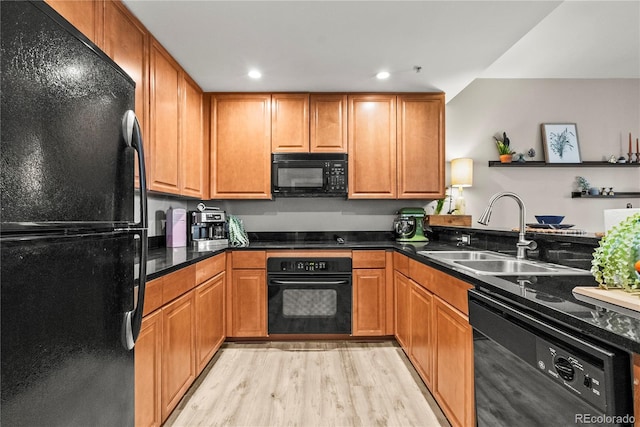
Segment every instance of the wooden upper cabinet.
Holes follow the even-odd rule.
[[[444,93],[435,94],[416,94],[398,95],[397,128],[398,184],[398,199],[434,199],[444,197],[445,186],[444,157]]]
[[[178,119],[180,100],[180,67],[171,56],[153,37],[150,46],[150,124],[150,136],[148,144],[149,150],[149,181],[148,186],[150,190],[168,193],[180,194],[179,181],[179,136]]]
[[[208,165],[208,148],[205,144],[203,118],[203,93],[199,86],[183,72],[182,76],[182,100],[180,114],[180,127],[181,133],[180,144],[180,194],[202,199],[206,198],[206,183],[208,176],[206,172]]]
[[[396,198],[396,96],[387,94],[369,95],[348,95],[348,124],[349,180],[349,198],[366,198],[385,199]]]
[[[347,95],[341,94],[310,94],[310,152],[332,152],[347,153]]]
[[[272,152],[309,152],[309,94],[271,94],[271,101],[272,106],[271,113],[271,148]]]
[[[46,0],[47,3],[96,45],[102,48],[103,44],[103,28],[102,24],[103,8],[103,1],[96,0],[92,1],[80,0],[81,1],[58,0]]]
[[[271,199],[271,107],[271,94],[212,94],[210,104],[211,150],[210,199]]]
[[[104,4],[104,40],[103,51],[120,66],[136,83],[135,94],[135,112],[141,127],[142,136],[145,143],[145,154],[147,159],[149,154],[146,150],[149,132],[149,55],[148,48],[149,34],[145,27],[131,14],[121,2],[108,0]],[[139,171],[136,159],[136,181]]]

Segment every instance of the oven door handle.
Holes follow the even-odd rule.
[[[271,279],[268,284],[273,286],[282,285],[342,285],[350,283],[348,280],[324,281],[313,281],[299,280],[301,281],[295,280],[281,280]]]

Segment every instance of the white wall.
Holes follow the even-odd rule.
[[[544,160],[540,123],[576,122],[582,161],[602,161],[614,154],[618,156],[628,151],[628,133],[632,132],[635,146],[635,138],[640,136],[640,79],[567,80],[559,79],[478,79],[448,103],[446,111],[447,135],[447,161],[459,157],[470,157],[474,159],[474,186],[464,190],[468,214],[472,214],[474,223],[486,206],[490,196],[499,191],[514,191],[524,199],[527,210],[527,222],[535,222],[534,214],[565,215],[565,222],[591,232],[604,230],[603,209],[624,208],[629,201],[635,207],[640,207],[640,198],[590,199],[571,199],[571,192],[576,190],[575,178],[582,175],[595,187],[611,187],[620,192],[640,192],[640,168],[489,168],[488,160],[499,160],[492,136],[506,131],[516,152],[524,152],[533,147],[537,153],[533,160]],[[512,228],[518,226],[518,209],[515,201],[503,199],[495,203],[489,228]]]

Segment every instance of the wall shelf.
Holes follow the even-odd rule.
[[[640,192],[617,192],[613,195],[585,195],[580,192],[571,192],[571,198],[598,198],[602,199],[623,198],[633,198],[640,197]]]
[[[544,161],[532,161],[520,162],[502,163],[499,161],[488,161],[488,167],[508,167],[517,168],[540,167],[572,167],[576,168],[585,167],[629,168],[629,167],[634,168],[640,167],[640,163],[611,163],[604,161],[586,161],[579,163],[547,163]]]

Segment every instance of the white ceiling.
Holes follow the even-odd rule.
[[[383,1],[244,1],[124,0],[125,4],[143,23],[205,91],[243,91],[375,92],[444,91],[449,101],[476,78],[640,78],[640,0],[611,1]],[[247,76],[248,69],[256,67],[262,71],[263,77],[256,81]],[[383,69],[391,72],[391,77],[383,81],[377,80],[374,74]]]

